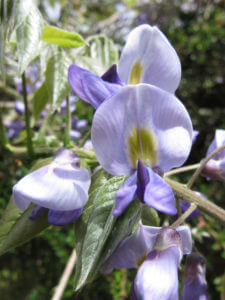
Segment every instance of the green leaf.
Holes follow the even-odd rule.
[[[143,205],[141,214],[142,222],[144,225],[153,226],[159,226],[160,222],[160,220],[158,214],[156,210],[152,208],[147,205]]]
[[[35,205],[30,205],[28,209],[24,212],[19,209],[14,203],[13,198],[11,198],[9,203],[0,221],[0,255],[1,255],[31,239],[42,231],[49,226],[47,218],[47,213],[33,221],[29,219],[29,215],[30,216]]]
[[[18,71],[20,75],[25,71],[27,67],[40,53],[41,41],[42,32],[44,23],[41,15],[38,9],[33,5],[30,10],[28,15],[24,19],[22,23],[18,26],[16,32],[17,36],[18,58],[19,61],[18,66]]]
[[[77,261],[75,277],[76,290],[77,290],[84,285],[89,274],[95,268],[95,264],[98,259],[100,254],[116,220],[112,215],[116,194],[118,190],[124,181],[124,176],[117,176],[109,179],[107,174],[102,170],[93,178],[90,192],[89,201],[85,208],[81,217],[75,225],[76,248],[78,257]]]
[[[45,83],[48,90],[49,95],[51,104],[52,104],[51,108],[53,113],[57,108],[58,108],[62,101],[69,93],[71,88],[70,87],[68,81],[68,69],[71,62],[65,52],[61,51],[62,52],[59,52],[55,55],[51,57],[48,63],[46,73],[45,75],[46,79]]]
[[[103,35],[98,35],[100,36],[95,36],[91,37],[88,41],[89,46],[86,46],[80,50],[78,54],[75,59],[77,64],[82,67],[89,69],[96,73],[96,74],[101,75],[112,65],[117,63],[118,61],[118,53],[117,49],[112,40]]]
[[[49,93],[45,82],[44,82],[39,89],[36,90],[33,96],[32,103],[33,101],[33,116],[36,121],[38,117],[39,117],[41,113],[44,109],[46,105],[49,101]]]
[[[96,263],[96,266],[90,274],[89,276],[90,280],[94,279],[97,275],[102,265],[109,257],[113,252],[118,245],[125,237],[131,233],[132,229],[141,215],[141,207],[142,205],[138,199],[135,199],[128,207],[124,213],[118,218],[117,219],[109,236],[102,252],[100,256],[99,255],[99,259]]]
[[[59,46],[69,49],[70,48],[74,48],[82,46],[85,42],[81,36],[77,33],[70,32],[60,29],[56,27],[50,26],[45,26],[43,31],[42,40],[49,43],[58,45]]]

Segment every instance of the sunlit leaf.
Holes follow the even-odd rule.
[[[54,44],[55,44],[64,48],[74,48],[82,46],[85,42],[81,36],[77,33],[75,33],[63,30],[56,27],[50,26],[45,26],[43,31],[42,40],[49,43]]]
[[[38,56],[40,52],[41,40],[42,32],[44,23],[41,15],[38,9],[34,6],[32,6],[29,13],[23,21],[17,28],[16,32],[17,36],[18,58],[19,60],[18,71],[20,75],[24,72],[29,64]]]
[[[59,106],[64,98],[69,94],[70,88],[68,81],[68,69],[71,62],[70,61],[67,55],[62,51],[60,52],[59,52],[55,55],[51,57],[48,63],[46,72],[45,77],[46,77],[46,81],[45,81],[49,94],[51,105],[52,111],[55,111]]]

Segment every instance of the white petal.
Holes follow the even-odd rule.
[[[88,189],[90,185],[90,179],[88,171],[86,170],[74,167],[72,164],[60,165],[59,166],[54,162],[35,171],[22,178],[13,188],[13,196],[16,203],[23,210],[27,208],[29,202],[32,202],[36,204],[50,209],[66,211],[81,208],[84,206],[88,199]]]
[[[122,87],[119,92],[101,105],[96,112],[93,120],[92,133],[92,142],[97,157],[100,163],[105,170],[114,175],[130,175],[136,166],[132,164],[131,158],[128,150],[129,146],[128,141],[133,129],[138,129],[143,128],[151,134],[157,153],[157,160],[154,165],[158,166],[165,172],[175,167],[182,165],[189,155],[192,143],[192,123],[189,115],[182,103],[173,95],[153,86],[145,84],[138,84],[140,85]]]
[[[118,68],[119,75],[122,81],[129,83],[130,74],[135,63],[139,63],[142,67],[140,82],[155,85],[169,92],[174,92],[177,88],[179,84],[181,76],[181,67],[179,59],[176,52],[166,37],[157,27],[153,27],[145,24],[137,27],[129,34],[126,44],[122,52]]]

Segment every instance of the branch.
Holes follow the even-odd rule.
[[[58,285],[56,288],[56,290],[52,298],[52,300],[60,300],[62,297],[64,291],[66,287],[68,281],[70,277],[75,264],[76,258],[76,251],[74,248],[67,263],[63,273],[61,277]]]

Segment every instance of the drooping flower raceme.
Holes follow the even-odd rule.
[[[205,261],[204,257],[197,253],[194,253],[187,256],[185,269],[184,272],[184,281],[182,291],[182,300],[190,300],[188,299],[197,300],[209,300],[208,292],[207,289],[207,285],[205,277],[206,268],[205,265]]]
[[[224,181],[225,179],[225,150],[222,150],[211,159],[208,162],[205,167],[203,171],[203,175],[207,177],[207,179],[219,180]],[[216,129],[215,136],[213,140],[208,149],[206,156],[209,156],[213,151],[222,146],[225,145],[225,130],[220,129]]]
[[[125,46],[122,52],[118,67],[118,75],[114,64],[101,78],[88,70],[81,68],[74,64],[70,66],[68,76],[69,82],[73,90],[80,98],[94,106],[96,109],[104,101],[109,98],[114,94],[118,92],[121,87],[125,84],[132,84],[145,83],[153,85],[172,93],[174,93],[179,84],[181,76],[181,67],[179,59],[176,52],[165,36],[157,27],[145,24],[137,27],[130,32]]]
[[[183,105],[174,95],[154,86],[142,84],[131,86],[126,86],[122,88],[114,95],[99,107],[94,116],[92,128],[92,141],[95,152],[98,159],[103,168],[112,175],[121,175],[130,176],[117,194],[114,216],[119,216],[132,201],[137,196],[144,203],[160,211],[173,215],[177,213],[174,197],[171,187],[162,179],[161,175],[172,168],[177,167],[183,164],[188,156],[192,145],[192,124],[188,113]]]
[[[137,274],[132,286],[131,293],[131,299],[146,300],[148,299],[155,300],[161,299],[166,300],[174,300],[178,299],[178,267],[184,253],[185,254],[191,254],[192,245],[190,229],[186,226],[177,227],[177,230],[167,227],[163,228],[146,226],[140,224],[136,232],[120,243],[114,252],[104,264],[102,268],[102,273],[110,273],[113,269],[128,268],[138,268]]]
[[[62,149],[56,153],[52,163],[34,171],[21,179],[13,188],[13,197],[16,204],[21,210],[25,210],[31,202],[39,206],[33,211],[32,217],[34,218],[43,212],[43,208],[49,209],[48,218],[49,216],[49,222],[58,225],[65,225],[75,220],[81,214],[82,210],[88,199],[88,191],[90,184],[90,176],[88,170],[78,167],[79,160],[73,151],[68,149]]]

